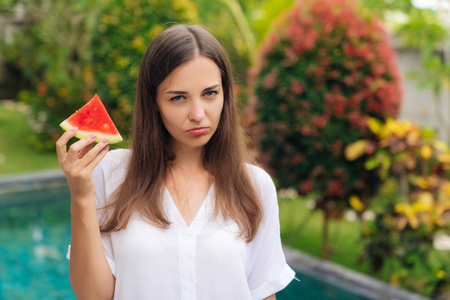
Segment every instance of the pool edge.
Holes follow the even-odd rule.
[[[287,263],[294,269],[304,274],[350,291],[355,294],[360,295],[375,300],[429,300],[431,299],[402,289],[393,287],[386,283],[371,277],[346,268],[337,264],[330,262],[321,260],[291,247],[283,245],[283,249],[286,257]]]
[[[67,186],[67,181],[62,170],[60,169],[51,169],[49,170],[29,173],[25,173],[9,176],[0,177],[0,195],[5,194],[23,191],[37,190],[52,187],[60,187]]]

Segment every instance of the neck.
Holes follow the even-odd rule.
[[[190,173],[198,171],[204,171],[203,162],[203,148],[181,148],[183,149],[177,148],[179,149],[173,149],[176,157],[173,166],[175,169],[186,170],[190,170]]]

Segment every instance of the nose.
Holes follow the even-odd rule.
[[[189,120],[197,122],[202,121],[205,117],[205,109],[204,109],[202,101],[199,99],[193,99],[190,103],[189,111],[189,115],[188,116]]]

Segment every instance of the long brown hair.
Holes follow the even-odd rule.
[[[233,89],[233,79],[231,67],[226,53],[218,41],[208,31],[197,25],[174,25],[161,33],[153,40],[143,57],[138,77],[134,107],[131,143],[131,155],[125,179],[113,194],[111,203],[105,207],[112,208],[112,213],[101,228],[102,232],[115,231],[125,229],[133,212],[137,211],[152,224],[161,228],[168,228],[170,224],[164,212],[163,203],[164,179],[175,156],[170,147],[170,135],[163,125],[156,103],[157,89],[161,82],[176,68],[198,56],[203,56],[213,60],[220,69],[224,96],[224,104],[217,130],[205,146],[203,152],[203,167],[213,175],[216,195],[215,206],[215,216],[221,213],[225,219],[232,219],[240,226],[241,234],[249,242],[254,238],[263,215],[262,204],[254,189],[247,173],[245,163],[248,159],[244,143],[242,130],[239,124],[236,101]]]

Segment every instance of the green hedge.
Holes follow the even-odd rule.
[[[72,1],[66,0],[40,1],[23,0],[27,13],[24,25],[15,33],[11,44],[2,43],[1,48],[7,62],[20,70],[27,86],[20,92],[18,98],[28,104],[32,110],[30,120],[36,135],[30,139],[37,150],[53,150],[55,140],[62,134],[58,124],[90,99],[96,92],[104,102],[121,132],[126,136],[128,133],[130,112],[134,96],[134,83],[141,57],[153,37],[173,22],[190,23],[197,21],[195,6],[190,0],[164,1],[155,0],[151,1],[130,0],[124,1],[113,0],[107,1],[82,0]],[[14,5],[14,1],[7,4]]]

